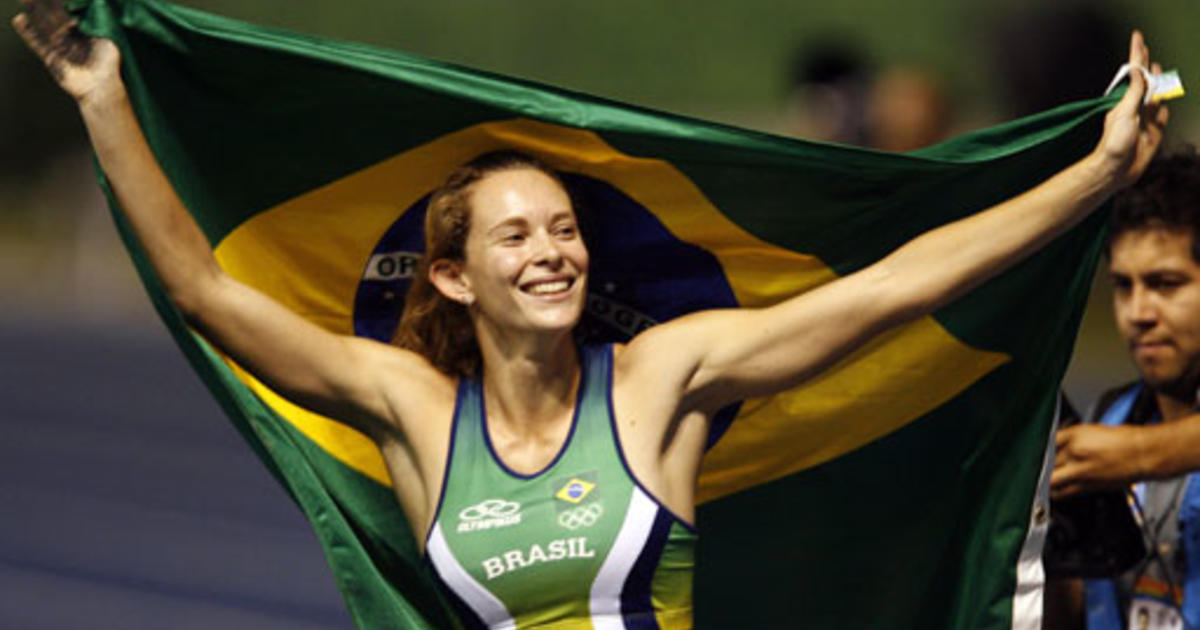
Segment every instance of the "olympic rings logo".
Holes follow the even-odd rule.
[[[571,530],[575,530],[581,527],[589,527],[595,524],[599,518],[603,513],[603,509],[600,503],[593,503],[569,510],[560,513],[557,520],[560,525]]]
[[[521,507],[520,503],[507,501],[502,499],[488,499],[478,504],[466,508],[461,511],[459,516],[461,520],[472,521],[487,518],[504,518],[512,516],[518,513]]]

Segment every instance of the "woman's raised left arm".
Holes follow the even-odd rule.
[[[1101,141],[1088,156],[1023,194],[971,216],[922,234],[871,266],[769,308],[704,312],[647,331],[630,344],[628,358],[636,362],[644,356],[661,365],[667,348],[678,368],[676,383],[688,409],[715,409],[733,401],[780,391],[815,376],[880,332],[929,314],[1021,260],[1079,222],[1116,191],[1139,178],[1161,142],[1167,118],[1167,107],[1141,104],[1148,85],[1139,73],[1133,72],[1128,92],[1107,116]],[[1139,32],[1131,36],[1130,63],[1148,67],[1150,55]]]

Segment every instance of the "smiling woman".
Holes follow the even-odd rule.
[[[872,265],[767,308],[703,311],[649,328],[623,344],[578,346],[574,336],[586,299],[589,258],[570,195],[558,174],[528,157],[507,153],[485,155],[456,170],[429,203],[427,252],[396,345],[333,333],[232,277],[215,261],[208,242],[156,161],[129,103],[113,42],[83,37],[60,10],[38,4],[13,20],[16,28],[76,101],[114,195],[171,299],[189,323],[235,362],[288,400],[357,428],[379,447],[401,508],[464,624],[505,628],[578,623],[595,627],[689,627],[697,474],[715,416],[730,403],[795,387],[814,378],[883,332],[926,315],[1020,260],[1081,220],[1113,192],[1136,179],[1157,148],[1167,116],[1165,108],[1140,104],[1147,85],[1140,73],[1108,119],[1096,150],[1042,184],[1011,200],[919,236]],[[1149,52],[1137,33],[1130,44],[1130,62],[1149,66]]]
[[[444,186],[431,196],[426,216],[426,252],[439,252],[427,255],[409,290],[417,300],[408,299],[398,335],[399,344],[419,352],[433,344],[415,338],[425,334],[430,339],[444,335],[429,328],[447,330],[452,323],[420,316],[422,312],[436,310],[457,319],[463,308],[489,308],[484,321],[520,328],[535,327],[573,327],[581,315],[586,291],[588,256],[566,188],[553,170],[531,157],[510,151],[483,155],[455,171]],[[498,330],[489,330],[490,338],[470,338],[449,353],[461,357],[463,369],[448,369],[452,364],[430,355],[436,366],[467,376],[478,371],[479,345],[495,346]]]
[[[538,160],[516,152],[499,152],[483,155],[457,169],[429,199],[425,217],[425,255],[406,296],[405,307],[394,341],[399,346],[424,355],[442,371],[464,375],[476,374],[480,366],[479,350],[467,312],[476,298],[463,274],[472,223],[472,200],[474,196],[491,197],[477,191],[475,185],[489,174],[507,171],[541,185],[533,190],[549,197],[543,203],[556,210],[552,229],[561,231],[566,228],[569,241],[577,242],[585,259],[573,272],[585,280],[587,267],[586,250],[579,236],[571,202],[557,173]],[[528,248],[530,224],[520,211],[522,204],[538,203],[537,199],[525,199],[515,193],[498,201],[513,204],[512,217],[504,213],[505,208],[491,208],[500,214],[495,225],[484,224],[484,242],[501,241],[510,252]],[[482,261],[484,252],[476,252],[473,258]],[[538,172],[546,182],[529,176]],[[486,208],[479,207],[480,219]],[[437,287],[434,281],[436,261]]]
[[[479,342],[485,347],[501,343],[509,336],[505,328],[520,329],[571,330],[582,312],[589,256],[578,231],[569,198],[561,184],[541,172],[525,168],[497,172],[479,183],[472,197],[478,228],[468,237],[465,261],[436,261],[429,270],[433,281],[443,293],[462,293],[465,301],[485,309],[484,319],[496,327],[495,338],[482,337]]]

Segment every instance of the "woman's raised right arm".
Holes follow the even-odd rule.
[[[346,421],[376,438],[397,420],[393,402],[385,395],[384,378],[399,376],[418,379],[409,391],[430,391],[419,379],[440,377],[420,356],[390,346],[326,331],[224,273],[214,258],[209,243],[185,207],[154,157],[131,107],[120,75],[119,50],[110,40],[86,38],[56,3],[22,0],[26,10],[14,18],[13,26],[53,74],[58,83],[77,103],[96,154],[121,207],[171,299],[190,325],[275,391],[312,410]]]

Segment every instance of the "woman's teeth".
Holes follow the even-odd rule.
[[[526,291],[535,295],[555,293],[567,290],[569,283],[565,280],[559,280],[557,281],[533,284]]]

